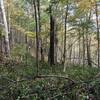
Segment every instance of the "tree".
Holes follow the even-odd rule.
[[[36,60],[37,72],[37,76],[39,73],[39,61],[38,63],[39,59],[39,53],[38,55],[39,51],[39,36],[38,35],[39,31],[38,28],[39,30],[38,25],[38,19],[37,15],[38,15],[36,3],[37,3],[36,0],[33,1],[35,16],[35,23],[36,27],[35,25],[36,29]]]
[[[99,26],[98,13],[98,4],[99,3],[95,2],[95,6],[96,18],[97,31],[97,35],[98,45],[98,50],[97,48],[98,54],[98,67],[100,67],[100,39],[99,30]]]
[[[49,8],[50,12],[50,49],[49,53],[51,53],[49,55],[50,65],[54,65],[54,43],[55,29],[55,21],[52,11],[52,6],[51,4]]]
[[[4,24],[5,30],[5,46],[6,48],[5,49],[7,56],[10,56],[10,52],[9,39],[9,35],[8,37],[9,33],[8,30],[8,26],[7,22],[5,9],[4,5],[4,1],[2,0],[1,0],[0,4],[1,2],[1,7],[3,15]]]
[[[65,64],[66,56],[66,41],[67,29],[68,16],[68,5],[67,3],[65,14],[65,27],[64,40],[64,51],[63,58],[64,56],[63,60],[64,59],[63,63]],[[64,66],[64,72],[66,68]]]

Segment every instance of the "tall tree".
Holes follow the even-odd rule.
[[[65,65],[66,55],[66,41],[67,35],[66,37],[67,33],[67,27],[68,15],[68,4],[67,4],[65,12],[65,26],[64,39],[64,50],[63,59],[64,69],[64,73],[66,69]]]
[[[1,0],[0,3],[1,3],[1,7],[3,15],[4,24],[5,30],[5,48],[6,46],[5,51],[8,57],[9,55],[10,57],[10,52],[9,39],[9,35],[8,37],[9,33],[8,30],[8,26],[7,22],[5,9],[4,4],[4,0]]]
[[[34,9],[35,17],[35,21],[36,33],[36,61],[37,73],[38,76],[39,72],[39,44],[38,31],[38,18],[37,14],[38,16],[37,7],[36,2],[37,4],[36,0],[33,0]]]
[[[97,48],[98,54],[98,67],[100,67],[100,41],[99,28],[99,24],[98,11],[98,4],[99,3],[95,2],[95,6],[96,18],[97,31],[97,35],[98,45],[98,50]]]
[[[38,14],[38,26],[39,30],[38,28],[39,34],[39,38],[40,42],[39,40],[40,44],[39,42],[40,46],[40,52],[41,56],[40,54],[41,58],[41,61],[44,61],[43,48],[42,38],[40,32],[41,34],[41,17],[40,4],[40,0],[37,0],[37,4]]]
[[[51,4],[49,10],[50,8],[50,49],[49,53],[51,53],[49,55],[50,65],[53,65],[54,63],[54,43],[55,29],[55,21],[54,17],[52,13],[52,6]]]
[[[68,3],[66,8],[65,15],[65,27],[64,40],[64,56],[63,54],[64,59],[64,63],[65,63],[66,51],[66,40],[67,36],[66,38],[67,30],[67,23],[68,11]]]

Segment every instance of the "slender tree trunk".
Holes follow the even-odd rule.
[[[72,45],[71,47],[72,41],[71,36],[70,34],[69,41],[69,45],[68,46],[70,47],[69,52],[69,57],[68,55],[69,59],[68,61],[70,62],[71,65],[71,63],[72,51]]]
[[[81,43],[80,33],[80,29],[79,31],[79,66],[81,63],[81,44],[80,41]]]
[[[75,63],[75,45],[73,45],[73,59],[74,57],[73,62],[73,66]]]
[[[63,62],[65,65],[66,53],[66,40],[67,28],[67,23],[68,11],[68,6],[67,4],[65,15],[66,13],[65,18],[65,27],[64,40],[64,51],[63,58]]]
[[[68,13],[68,6],[67,4],[65,15],[65,27],[64,40],[64,48],[63,61],[64,67],[63,71],[65,72],[66,68],[65,62],[66,58],[66,40],[67,36],[66,38],[67,30],[67,25]]]
[[[0,52],[2,55],[2,36],[0,36]]]
[[[39,50],[39,46],[38,33],[38,22],[37,13],[36,0],[33,1],[35,16],[35,20],[36,32],[36,61],[37,73],[38,76],[39,72],[39,61],[38,63],[39,57],[39,53],[38,55]]]
[[[83,67],[85,64],[85,39],[84,32],[84,28],[83,30]]]
[[[9,41],[8,30],[8,26],[7,22],[5,9],[4,5],[4,1],[2,0],[1,1],[1,7],[3,15],[4,24],[5,28],[5,45],[6,49],[5,47],[6,51],[5,49],[7,56],[10,56],[10,50]]]
[[[90,53],[91,55],[90,49],[89,40],[88,31],[87,29],[86,38],[86,42],[87,52],[87,56],[88,66],[92,66],[91,61],[91,57]]]
[[[40,47],[41,51],[40,49],[41,53],[41,61],[45,62],[44,61],[44,54],[43,45],[43,41],[41,37],[41,49]]]
[[[56,65],[57,61],[57,56],[58,48],[58,44],[57,31],[57,21],[56,23],[55,21],[56,25],[55,28],[56,26],[55,31],[55,40],[54,38],[55,42],[55,46],[54,44],[55,52],[54,50],[55,54],[54,52],[55,59],[54,57],[55,60],[54,61]]]
[[[40,33],[41,31],[41,18],[40,5],[40,0],[37,0],[37,4],[38,14],[38,24],[39,28],[38,26],[39,30],[39,35],[40,43],[38,44],[41,44],[40,47],[41,60],[42,61],[44,61],[43,48],[43,47],[42,43],[43,45],[42,40]]]
[[[52,14],[52,6],[50,4],[50,52],[49,50],[50,56],[50,64],[51,66],[54,65],[54,43],[55,29],[55,20],[53,15]]]
[[[97,30],[97,34],[98,46],[98,50],[97,48],[98,54],[98,67],[100,67],[100,41],[99,28],[99,24],[98,11],[98,7],[96,2],[95,6],[96,18]]]
[[[70,65],[71,63],[71,62],[72,58],[71,60],[72,54],[72,47],[70,47],[69,57],[70,61]]]
[[[27,65],[27,60],[28,56],[27,58],[28,48],[28,39],[27,35],[25,35],[25,39],[26,49],[26,56],[25,54],[26,58],[26,67]]]

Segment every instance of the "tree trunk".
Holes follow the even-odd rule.
[[[55,40],[54,38],[55,42],[55,46],[54,44],[55,49],[54,53],[55,52],[54,54],[55,58],[54,57],[55,61],[54,59],[55,65],[57,62],[57,58],[58,48],[58,44],[57,31],[57,22],[54,23],[56,23],[55,30]]]
[[[38,59],[39,61],[38,57],[39,59],[39,53],[38,55],[39,50],[39,46],[38,33],[38,22],[37,13],[36,0],[33,1],[34,9],[35,17],[35,21],[36,33],[36,61],[37,73],[38,76],[39,72],[39,64]]]
[[[55,29],[55,20],[53,15],[52,14],[52,6],[50,6],[50,53],[49,51],[50,55],[50,59],[48,60],[50,60],[50,64],[51,66],[54,65],[54,43]]]
[[[40,52],[41,50],[41,61],[44,62],[44,54],[43,45],[43,41],[41,37],[41,45],[40,50],[41,48]]]
[[[38,14],[38,26],[39,30],[38,28],[39,34],[40,44],[39,42],[40,46],[40,51],[41,61],[44,61],[43,48],[41,34],[40,36],[41,28],[41,18],[40,5],[40,0],[37,0],[37,4]]]
[[[87,29],[86,38],[86,42],[87,52],[87,56],[88,66],[92,66],[91,61],[91,57],[90,53],[91,55],[90,49],[90,45],[89,40],[88,31]]]
[[[100,57],[99,59],[100,55],[100,41],[99,28],[99,24],[98,11],[98,7],[96,2],[95,6],[96,18],[97,30],[97,34],[98,46],[98,50],[97,48],[98,54],[98,67],[100,67]]]
[[[66,13],[65,18],[65,27],[64,40],[64,48],[63,61],[64,65],[65,64],[66,54],[66,40],[67,28],[67,24],[66,26],[67,22],[68,12],[68,6],[67,4],[65,15]]]
[[[80,31],[79,29],[79,66],[81,63],[81,42],[80,44],[81,41],[80,34],[81,36]]]
[[[0,36],[0,54],[2,54],[3,53],[2,48],[2,36]]]
[[[5,9],[4,5],[4,1],[2,0],[1,1],[1,7],[3,15],[4,24],[5,30],[5,51],[7,52],[4,52],[8,55],[6,56],[10,56],[10,50],[9,41],[8,30],[8,26],[7,22]]]
[[[84,32],[84,28],[83,30],[83,67],[85,64],[85,39]]]
[[[64,49],[63,60],[64,70],[63,68],[64,73],[66,69],[65,63],[66,57],[66,40],[67,36],[66,38],[67,31],[67,27],[66,23],[67,25],[68,13],[68,6],[67,4],[65,15],[65,27],[64,40]]]

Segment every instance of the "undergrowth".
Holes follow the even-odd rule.
[[[83,67],[78,65],[74,66],[67,67],[66,72],[63,72],[63,66],[61,65],[55,65],[51,67],[51,66],[46,63],[40,62],[39,63],[39,75],[54,75],[68,77],[69,79],[67,79],[59,77],[43,77],[34,78],[36,75],[37,70],[35,62],[35,60],[31,55],[27,54],[25,55],[28,57],[23,57],[22,61],[19,61],[15,59],[7,58],[3,58],[0,64],[0,100],[100,100],[100,76],[97,77],[98,73],[99,75],[100,69],[98,68],[89,67],[87,66]],[[74,83],[69,80],[70,79],[74,81],[76,82]]]

